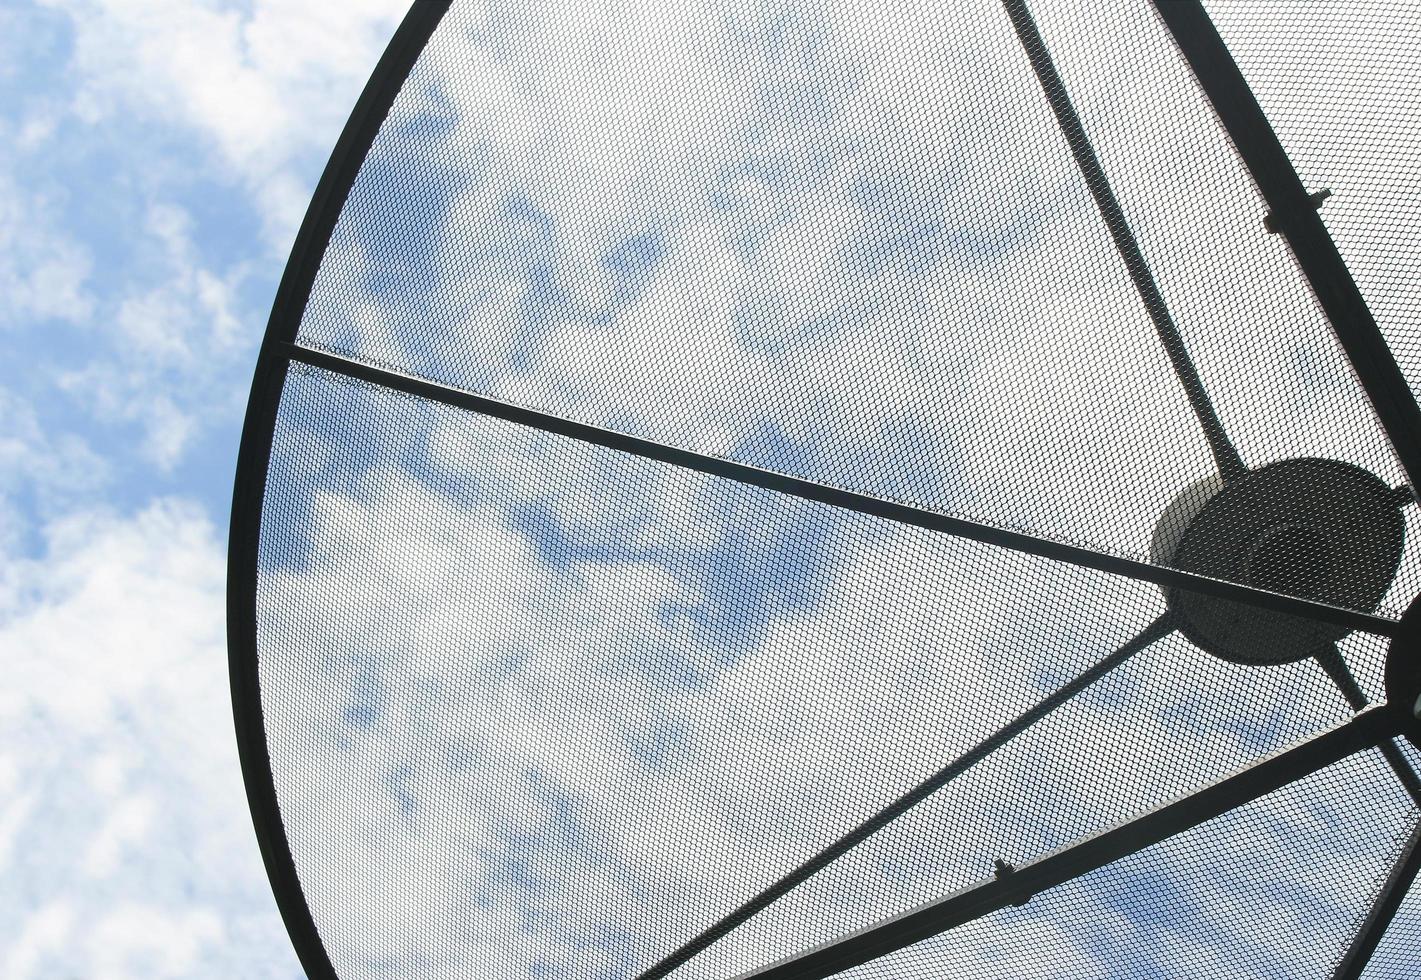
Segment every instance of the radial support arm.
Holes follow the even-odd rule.
[[[1153,0],[1156,10],[1205,93],[1269,208],[1268,228],[1282,233],[1355,372],[1413,487],[1421,486],[1421,411],[1366,302],[1317,211],[1318,201],[1306,190],[1276,134],[1199,0]]]
[[[1226,483],[1244,473],[1247,468],[1226,433],[1123,210],[1116,197],[1065,86],[1024,0],[1004,0],[1004,5],[1078,167],[1130,276],[1205,436],[1220,474]]]
[[[1387,618],[1108,553],[833,486],[565,418],[328,352],[291,344],[275,344],[271,351],[291,360],[394,390],[593,444],[801,498],[1077,566],[1238,602],[1244,605],[1383,636],[1392,636],[1398,623]]]
[[[1378,893],[1369,912],[1333,974],[1333,980],[1356,980],[1360,978],[1421,868],[1421,823],[1418,823],[1402,850],[1394,867]]]
[[[1368,699],[1348,667],[1340,650],[1334,644],[1315,658],[1353,710],[1360,711],[1369,705]],[[1421,808],[1421,779],[1394,741],[1379,743],[1378,749],[1396,774],[1399,781],[1417,806]]]
[[[818,872],[983,760],[1088,687],[1173,630],[1168,616],[1162,616],[1112,653],[878,812],[848,833],[803,863],[641,974],[637,980],[656,980],[666,976]]]
[[[1401,734],[1407,718],[1388,705],[1368,709],[1336,727],[1265,758],[1206,787],[1047,854],[1005,874],[970,885],[942,899],[922,905],[776,963],[742,975],[736,980],[819,980],[896,951],[983,916],[1026,901],[1037,894],[1147,848],[1318,771],[1353,754]]]

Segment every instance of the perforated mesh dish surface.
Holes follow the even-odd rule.
[[[233,507],[231,618],[234,696],[246,778],[268,868],[302,962],[313,975],[428,978],[821,976],[795,958],[1032,868],[1040,860],[1341,725],[1385,694],[1389,638],[1421,586],[1413,460],[1356,352],[1361,324],[1342,328],[1298,232],[1276,233],[1255,167],[1201,85],[1198,51],[1149,3],[862,4],[419,3],[374,75],[322,181],[279,294],[252,397]],[[1341,977],[1409,851],[1421,789],[1410,744],[1384,737],[1015,905],[876,953],[845,977]],[[1418,260],[1404,217],[1378,220],[1411,178],[1416,114],[1398,58],[1358,67],[1357,26],[1341,14],[1306,25],[1267,4],[1208,5],[1307,185],[1326,169],[1356,203],[1321,213],[1407,380],[1420,344],[1405,271]],[[1417,905],[1407,896],[1371,956],[1366,977],[1415,976]],[[1317,78],[1274,29],[1339,51],[1324,123],[1310,129]],[[1368,11],[1368,30],[1415,31],[1401,7]]]

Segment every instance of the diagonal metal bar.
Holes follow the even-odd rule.
[[[1047,854],[1005,874],[970,885],[942,899],[922,905],[766,967],[743,974],[736,980],[819,980],[886,955],[1006,907],[1022,903],[1040,893],[1154,845],[1401,733],[1406,722],[1403,713],[1387,705],[1370,708],[1340,725],[1272,755],[1203,788]]]
[[[1317,211],[1319,201],[1308,194],[1291,161],[1220,36],[1199,0],[1153,0],[1156,10],[1194,74],[1271,211],[1267,226],[1282,233],[1373,407],[1377,417],[1413,487],[1421,486],[1421,411],[1366,302]]]
[[[1111,554],[832,486],[693,451],[512,404],[397,371],[371,365],[344,356],[287,343],[272,344],[271,354],[397,391],[660,462],[813,501],[1020,552],[1164,586],[1180,588],[1266,610],[1389,637],[1397,631],[1398,622],[1387,618]]]
[[[1212,403],[1130,225],[1120,205],[1033,18],[1024,0],[1003,0],[1005,8],[1080,171],[1130,276],[1205,436],[1218,470],[1226,483],[1244,474],[1247,469],[1235,446],[1231,443]]]
[[[1418,823],[1402,850],[1390,874],[1383,884],[1352,942],[1344,953],[1333,974],[1333,980],[1356,980],[1360,978],[1421,868],[1421,823]]]
[[[1112,653],[894,801],[830,845],[804,862],[639,975],[638,980],[659,980],[697,955],[943,787],[970,769],[1135,655],[1174,630],[1169,615],[1160,617]]]
[[[1353,711],[1361,711],[1369,705],[1368,699],[1348,667],[1339,648],[1333,645],[1314,657],[1318,664],[1335,685]],[[1388,741],[1378,745],[1378,749],[1396,774],[1399,781],[1416,804],[1421,808],[1421,779],[1395,742]]]

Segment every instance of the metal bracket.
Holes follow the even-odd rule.
[[[1280,234],[1284,229],[1285,221],[1289,216],[1286,211],[1281,213],[1276,209],[1269,212],[1264,219],[1264,225],[1269,234]],[[1310,202],[1312,211],[1318,211],[1325,200],[1332,196],[1333,192],[1330,188],[1324,188],[1308,195],[1306,199]]]
[[[1005,883],[1015,875],[1015,867],[999,857],[994,863],[994,875],[997,880]],[[1011,905],[1019,907],[1028,904],[1035,893],[1028,893],[1017,900],[1011,901]]]

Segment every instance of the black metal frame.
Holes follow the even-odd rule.
[[[1399,626],[1389,618],[1268,592],[790,476],[543,413],[296,343],[297,331],[319,267],[349,191],[403,83],[450,4],[450,0],[415,0],[363,91],[321,178],[282,277],[260,353],[240,446],[230,535],[228,594],[229,667],[240,761],[256,833],[274,895],[301,963],[310,977],[337,977],[305,899],[280,813],[263,718],[256,640],[257,561],[262,507],[277,412],[290,363],[297,362],[408,394],[696,471],[1037,556],[1384,636],[1396,637]],[[1415,720],[1388,706],[1368,708],[1345,724],[1127,822],[946,897],[746,976],[810,978],[829,975],[1033,895],[1158,842],[1369,746],[1385,746],[1403,730],[1415,735]],[[1284,233],[1351,361],[1414,487],[1421,485],[1421,415],[1365,304],[1252,96],[1196,0],[1153,0],[1272,207],[1271,221]],[[1243,466],[1221,427],[1121,212],[1022,0],[1003,0],[1044,89],[1226,478]],[[1339,969],[1360,972],[1421,862],[1421,847],[1414,836]],[[1074,692],[1120,661],[1119,650],[1069,686]],[[1002,730],[1014,731],[1060,703],[1055,695]],[[936,788],[931,778],[899,801],[909,807]],[[864,824],[870,834],[897,813],[891,804],[883,821]],[[955,760],[937,774],[952,777],[964,760]],[[1141,634],[1155,640],[1166,618]],[[827,852],[826,864],[857,840]]]
[[[390,108],[424,46],[448,8],[450,0],[415,0],[378,62],[340,136],[309,205],[278,288],[257,365],[239,448],[229,540],[227,603],[229,671],[237,745],[247,798],[261,854],[279,910],[301,965],[312,980],[336,980],[337,976],[304,896],[281,815],[268,748],[261,697],[256,630],[257,561],[263,500],[274,429],[288,362],[279,347],[294,338],[324,254],[348,193]]]

